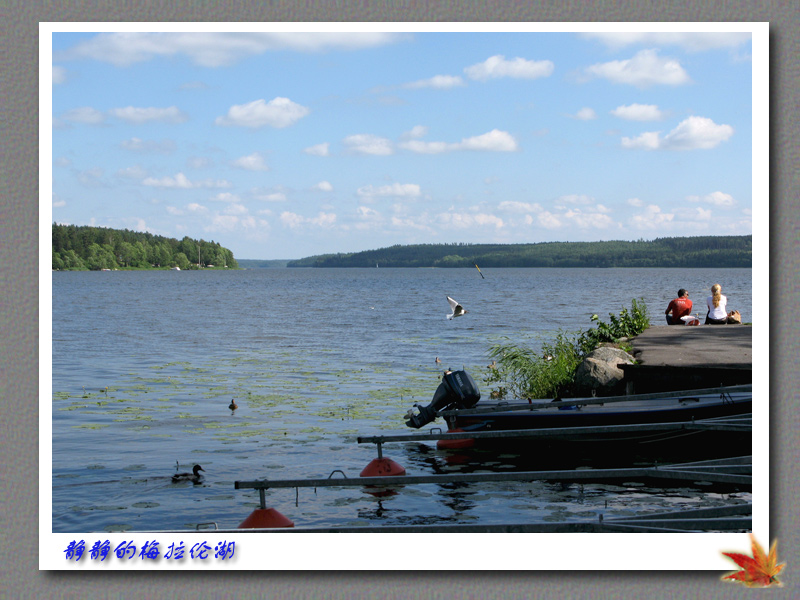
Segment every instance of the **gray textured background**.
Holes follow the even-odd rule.
[[[655,569],[651,572],[569,572],[569,556],[564,556],[564,572],[434,573],[419,575],[391,572],[336,572],[255,573],[243,572],[51,573],[38,571],[38,73],[38,21],[656,21],[770,21],[771,84],[770,289],[753,292],[770,295],[771,339],[770,540],[779,539],[779,559],[787,565],[781,577],[785,587],[761,593],[776,597],[800,597],[796,498],[800,493],[797,460],[798,419],[797,326],[792,314],[797,306],[798,222],[797,207],[800,190],[798,143],[798,85],[800,78],[799,8],[797,2],[717,0],[708,2],[625,0],[594,2],[545,0],[536,2],[396,0],[392,2],[371,2],[367,0],[230,2],[67,1],[63,2],[0,0],[0,291],[0,396],[3,412],[0,428],[3,461],[0,473],[0,598],[156,598],[257,597],[280,598],[521,598],[544,597],[590,598],[728,598],[749,597],[756,593],[738,585],[720,583],[721,572],[674,573]],[[436,548],[419,548],[419,566],[434,565]]]

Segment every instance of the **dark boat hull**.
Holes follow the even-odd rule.
[[[525,446],[579,454],[604,453],[647,455],[666,452],[694,456],[723,456],[749,454],[751,449],[751,432],[752,394],[717,395],[628,401],[576,407],[565,400],[558,404],[559,408],[539,408],[533,411],[475,412],[483,407],[478,403],[471,414],[456,415],[450,426],[469,432],[506,432],[508,437],[476,440],[487,445],[513,447]],[[488,408],[498,404],[486,404]]]

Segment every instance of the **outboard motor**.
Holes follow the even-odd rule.
[[[453,408],[472,408],[480,399],[480,391],[471,376],[465,371],[449,371],[445,372],[440,383],[435,392],[432,400],[428,406],[413,405],[420,410],[418,414],[414,414],[412,409],[408,411],[406,425],[418,429],[434,420],[437,416],[437,412]]]

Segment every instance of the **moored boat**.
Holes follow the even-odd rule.
[[[602,398],[578,398],[524,402],[479,401],[480,394],[470,377],[467,389],[450,386],[446,375],[428,407],[417,406],[419,414],[408,411],[406,425],[419,428],[439,417],[444,417],[450,431],[459,430],[464,433],[476,433],[476,441],[494,444],[518,444],[548,446],[584,451],[588,448],[604,451],[617,450],[639,452],[644,449],[653,450],[659,447],[689,451],[701,450],[711,454],[748,453],[751,445],[752,421],[752,390],[750,385]]]
[[[536,430],[552,441],[652,440],[655,433],[673,437],[676,431],[688,433],[749,431],[750,426],[746,423],[752,416],[752,392],[736,392],[696,393],[688,392],[659,396],[655,394],[627,397],[580,399],[568,399],[552,402],[541,402],[512,406],[499,403],[480,403],[470,410],[445,411],[445,417],[452,426],[468,431]]]

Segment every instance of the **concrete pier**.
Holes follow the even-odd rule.
[[[628,393],[647,393],[661,391],[672,391],[752,383],[752,327],[747,325],[654,326],[632,339],[633,354],[638,364],[621,366],[625,374]]]

